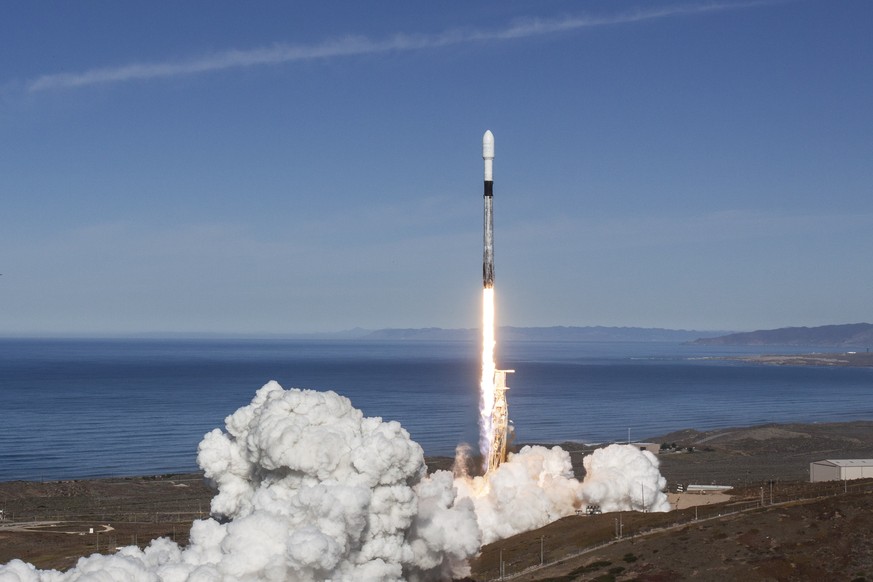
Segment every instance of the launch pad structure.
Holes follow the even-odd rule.
[[[508,444],[510,439],[510,433],[508,407],[506,396],[506,391],[510,389],[506,384],[506,375],[515,371],[513,370],[495,370],[495,395],[494,406],[491,413],[491,419],[493,431],[493,439],[491,443],[490,452],[486,470],[486,475],[496,470],[502,463],[506,461]]]

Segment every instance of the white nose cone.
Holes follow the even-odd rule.
[[[483,159],[490,160],[494,158],[494,138],[492,133],[490,130],[486,130],[485,134],[483,136]]]

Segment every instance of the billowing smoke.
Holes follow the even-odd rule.
[[[165,538],[153,541],[145,550],[130,545],[111,555],[91,555],[66,572],[41,571],[17,559],[0,568],[0,582],[179,582],[321,580],[436,580],[467,575],[467,561],[485,543],[548,524],[586,503],[597,503],[606,511],[621,509],[669,510],[655,456],[628,446],[611,445],[585,459],[586,477],[580,484],[573,476],[568,453],[559,448],[526,447],[485,478],[458,476],[444,470],[427,477],[422,449],[398,423],[367,417],[336,393],[294,389],[286,391],[272,381],[259,390],[251,403],[227,418],[225,431],[215,430],[206,435],[199,447],[198,462],[218,491],[212,503],[213,518],[194,521],[186,549]]]
[[[649,451],[641,451],[630,445],[613,444],[597,450],[582,460],[587,474],[581,487],[581,498],[590,504],[599,505],[604,512],[629,510],[642,511],[665,512],[671,509],[669,502],[665,493],[666,480],[660,475],[658,458]]]
[[[578,495],[580,483],[573,478],[569,455],[557,446],[551,449],[539,446],[526,446],[517,454],[512,455],[487,477],[457,478],[456,483],[460,498],[470,499],[474,503],[483,537],[483,543],[488,543],[543,526],[561,517],[572,514],[579,505]]]
[[[271,567],[296,580],[321,580],[332,578],[354,580],[437,579],[461,573],[467,558],[479,549],[479,534],[471,504],[456,503],[450,475],[427,478],[422,449],[399,424],[366,417],[345,398],[333,393],[282,389],[274,381],[260,390],[251,404],[242,408],[226,420],[227,433],[214,430],[201,441],[198,461],[208,477],[218,485],[218,493],[211,504],[212,512],[230,520],[229,533],[241,523],[253,522],[250,529],[267,531],[275,551],[250,569],[254,574]],[[249,542],[245,528],[238,542],[241,552]]]
[[[461,499],[470,499],[474,504],[484,543],[488,543],[540,527],[573,513],[577,509],[589,504],[599,505],[604,512],[627,510],[670,511],[670,505],[663,490],[666,484],[658,469],[659,462],[655,456],[630,445],[612,445],[597,450],[583,460],[586,476],[582,482],[574,479],[570,454],[559,447],[525,446],[486,477],[460,477],[454,480]]]
[[[173,582],[323,580],[438,580],[466,575],[467,559],[478,551],[481,541],[472,502],[456,500],[451,473],[443,472],[427,478],[422,449],[399,424],[366,417],[346,399],[333,392],[283,389],[272,381],[259,390],[252,402],[226,419],[226,432],[215,430],[205,436],[199,447],[198,462],[219,490],[212,502],[212,512],[223,520],[197,520],[192,527],[189,547],[182,549],[168,539],[155,540],[144,551],[130,546],[111,556],[94,555],[80,560],[75,568],[65,573],[39,571],[17,560],[0,569],[0,581],[74,582],[79,580]],[[100,578],[87,576],[101,571]]]

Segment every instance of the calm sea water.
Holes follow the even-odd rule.
[[[451,454],[458,442],[475,442],[479,375],[478,346],[469,342],[114,340],[4,340],[0,340],[0,481],[155,474],[196,469],[196,446],[206,432],[223,425],[223,418],[250,401],[255,391],[269,380],[278,380],[283,386],[332,390],[350,398],[366,415],[399,421],[429,454]],[[772,422],[842,421],[873,418],[873,368],[772,367],[709,359],[714,356],[761,352],[757,350],[646,343],[517,342],[501,345],[497,366],[517,371],[509,377],[509,406],[519,442],[603,441],[628,438],[640,439],[682,428],[706,429]],[[793,351],[769,347],[766,353]]]

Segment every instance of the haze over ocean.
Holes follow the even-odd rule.
[[[255,391],[272,378],[287,388],[331,389],[347,397],[368,416],[400,421],[429,455],[451,455],[458,442],[476,443],[479,354],[474,342],[414,342],[271,340],[39,340],[1,339],[0,344],[0,396],[3,402],[3,429],[0,433],[0,480],[66,479],[99,476],[142,475],[195,470],[196,446],[205,433],[223,425],[223,418],[250,401]],[[873,415],[870,392],[873,369],[853,368],[772,367],[700,358],[725,354],[798,351],[794,349],[715,348],[667,343],[510,342],[499,346],[498,364],[517,371],[510,378],[509,406],[519,442],[604,441],[626,439],[628,427],[634,440],[684,428],[704,429],[772,422],[808,422],[868,419]]]

